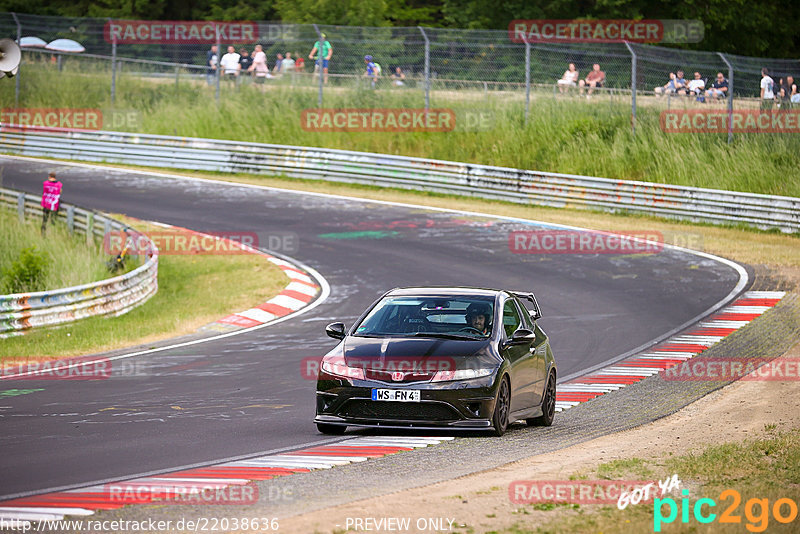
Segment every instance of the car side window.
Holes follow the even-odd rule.
[[[516,303],[521,315],[522,319],[522,327],[533,330],[534,326],[534,322],[531,317],[530,312],[523,302],[517,299]]]
[[[519,312],[513,300],[510,299],[505,302],[503,310],[503,326],[507,338],[511,338],[513,334],[520,326],[521,320]]]

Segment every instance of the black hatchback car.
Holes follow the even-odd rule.
[[[502,436],[510,423],[523,418],[530,425],[551,425],[554,418],[557,370],[547,335],[536,323],[542,314],[533,293],[473,288],[420,287],[395,289],[384,294],[347,331],[344,323],[332,323],[326,327],[327,334],[341,342],[321,360],[317,383],[316,425],[321,433],[342,434],[347,426],[393,428],[487,430]]]

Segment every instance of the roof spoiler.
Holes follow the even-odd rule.
[[[533,307],[533,310],[530,310],[530,313],[532,320],[536,320],[542,317],[541,310],[535,297],[533,293],[531,292],[509,291],[509,293],[518,298],[530,301]]]

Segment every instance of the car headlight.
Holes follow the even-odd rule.
[[[466,369],[437,371],[431,381],[433,382],[446,381],[468,380],[481,378],[492,375],[496,368],[485,368],[473,369],[470,368]]]
[[[339,355],[331,357],[327,356],[322,360],[321,369],[328,374],[337,377],[352,379],[365,380],[364,368],[351,367],[347,365],[343,357],[336,357]]]

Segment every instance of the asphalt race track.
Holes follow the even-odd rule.
[[[67,486],[77,486],[236,456],[260,453],[338,439],[319,435],[314,425],[314,382],[301,376],[301,359],[321,355],[335,344],[322,330],[329,321],[342,320],[348,324],[381,293],[393,287],[415,285],[469,285],[535,291],[545,316],[540,322],[550,336],[561,377],[572,375],[646,344],[711,308],[736,286],[740,275],[730,266],[685,252],[667,249],[657,254],[515,254],[509,251],[508,232],[535,228],[531,224],[440,211],[268,189],[149,176],[139,173],[0,158],[3,185],[39,195],[48,170],[56,170],[64,186],[63,202],[204,231],[259,232],[261,236],[289,232],[297,235],[300,248],[287,254],[317,270],[331,286],[330,298],[309,313],[273,326],[227,338],[136,357],[149,376],[92,381],[27,380],[10,382],[2,388],[45,388],[35,393],[0,400],[0,498]]]

